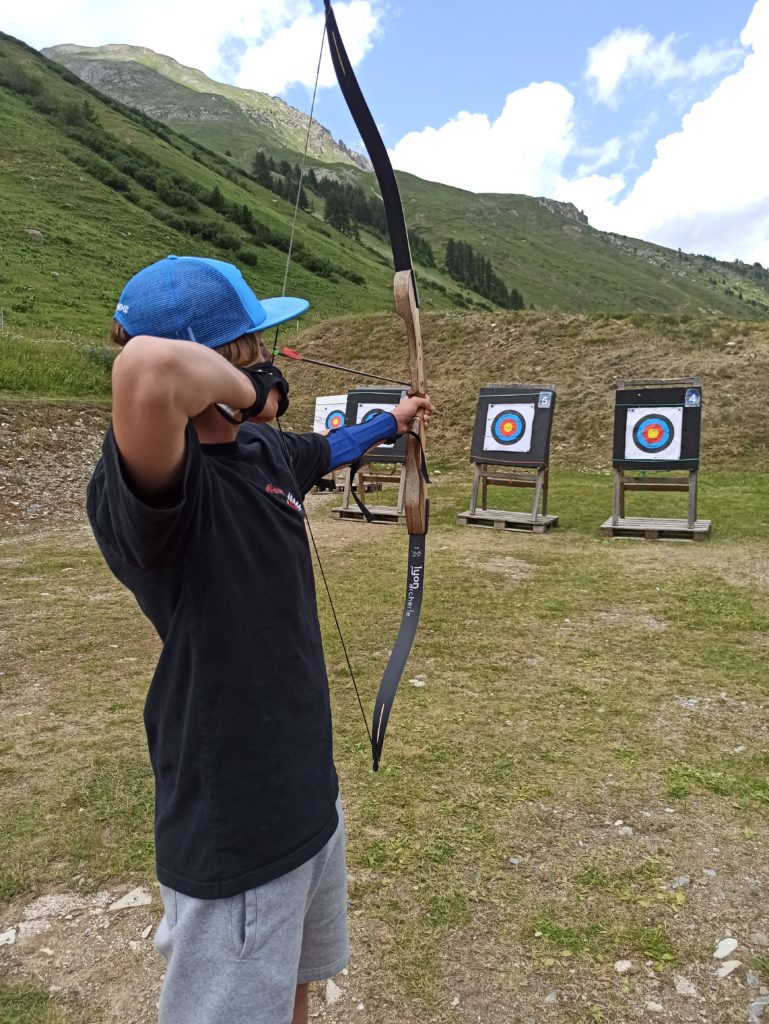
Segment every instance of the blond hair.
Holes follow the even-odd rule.
[[[217,347],[213,350],[224,357],[228,361],[235,366],[248,366],[262,359],[259,344],[259,333],[253,332],[244,334],[230,342]],[[118,321],[113,319],[109,333],[109,341],[122,348],[133,338]]]

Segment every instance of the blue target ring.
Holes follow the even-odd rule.
[[[640,451],[648,453],[656,453],[665,450],[672,443],[675,433],[674,426],[670,419],[660,414],[651,414],[641,418],[633,428],[633,440],[636,446]]]
[[[368,411],[362,418],[361,423],[365,423],[382,414],[386,411],[380,408],[376,408]]]
[[[523,416],[516,410],[505,410],[496,415],[491,425],[491,433],[495,441],[505,445],[517,443],[522,438],[526,430],[526,422]]]
[[[337,429],[344,426],[344,412],[337,410],[333,410],[327,414],[325,422],[326,428],[330,430]]]

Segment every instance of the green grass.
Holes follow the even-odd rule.
[[[60,1005],[53,997],[32,983],[26,982],[11,983],[6,981],[0,981],[0,1023],[5,1024],[87,1024],[89,1017],[85,1011]]]
[[[6,392],[14,396],[55,399],[109,399],[111,392],[110,379],[111,367],[117,351],[111,348],[68,341],[55,341],[43,338],[30,338],[8,332],[0,336],[0,393]]]
[[[670,766],[668,770],[669,785],[668,790],[671,799],[684,799],[692,794],[705,792],[732,799],[735,806],[769,809],[769,754],[763,753],[739,757],[726,757],[700,765],[681,761]]]
[[[469,494],[469,471],[449,464],[434,489],[427,588],[420,632],[394,708],[379,774],[371,774],[365,735],[325,604],[321,602],[336,728],[336,755],[348,810],[351,913],[377,930],[377,974],[398,997],[434,1014],[451,982],[454,960],[476,955],[504,965],[509,954],[524,971],[557,972],[567,961],[585,982],[616,958],[649,959],[661,970],[709,956],[690,930],[705,912],[697,886],[680,892],[667,885],[678,873],[701,877],[700,849],[721,848],[737,916],[755,912],[737,865],[764,858],[767,820],[766,757],[754,709],[767,695],[765,651],[758,640],[769,628],[765,585],[751,576],[769,561],[766,538],[754,530],[766,504],[766,481],[746,474],[715,474],[702,498],[711,502],[717,531],[708,545],[604,541],[596,533],[609,501],[609,479],[582,473],[558,474],[565,525],[546,537],[515,536],[454,526]],[[5,900],[20,899],[83,875],[88,890],[118,879],[150,883],[152,786],[141,727],[141,703],[158,649],[151,630],[102,565],[86,534],[66,530],[47,535],[5,533],[3,544],[4,701],[32,712],[16,718],[0,752],[7,796],[0,813],[0,892]],[[331,522],[332,496],[316,499],[310,513],[366,703],[369,707],[400,615],[405,550],[400,530]],[[633,836],[618,837],[616,819],[630,821]]]
[[[294,212],[293,204],[246,179],[230,161],[97,94],[37,54],[0,34],[0,53],[4,69],[0,79],[0,130],[7,144],[0,155],[0,238],[4,258],[0,278],[0,306],[9,329],[69,336],[95,344],[103,338],[123,284],[139,268],[170,253],[197,254],[244,264],[243,253],[249,254],[243,272],[260,296],[282,292],[288,243]],[[390,308],[392,276],[388,241],[364,235],[360,244],[326,227],[321,218],[322,203],[314,215],[301,213],[297,222],[287,290],[310,298],[309,322],[338,313]],[[440,288],[458,288],[437,270],[424,275],[426,302],[434,308],[449,308],[453,302]],[[197,211],[187,211],[173,204],[157,183],[176,178],[185,182],[181,192],[199,191]],[[96,120],[83,125],[69,125],[62,111],[81,108],[86,100]],[[231,210],[245,205],[261,227],[255,234],[237,225]],[[204,201],[216,186],[230,207],[225,216]],[[123,171],[141,164],[148,174],[140,180]],[[35,85],[31,96],[18,89],[19,76]],[[92,145],[108,145],[117,155],[98,156]],[[310,258],[327,268],[321,271],[301,265]],[[194,220],[200,228],[182,228],[183,217]],[[111,188],[110,177],[123,184]]]
[[[366,948],[364,923],[377,937],[371,987],[438,1020],[458,964],[483,974],[500,1005],[510,1004],[515,976],[554,987],[572,969],[586,992],[600,988],[614,958],[649,959],[662,971],[710,959],[708,894],[699,881],[715,846],[733,917],[745,934],[758,927],[755,896],[744,881],[767,854],[766,736],[760,711],[766,700],[769,477],[753,470],[767,444],[761,428],[762,388],[742,386],[769,374],[769,344],[764,326],[746,329],[737,354],[725,350],[730,325],[714,324],[706,343],[686,319],[623,326],[618,336],[591,317],[505,316],[489,338],[490,317],[434,314],[424,320],[438,412],[429,445],[433,484],[425,602],[418,637],[395,703],[380,773],[372,775],[365,734],[324,597],[320,601],[335,720],[336,757],[348,813],[351,915],[358,948]],[[3,653],[0,700],[8,727],[0,743],[0,899],[18,905],[51,888],[93,890],[119,883],[149,884],[153,876],[152,785],[141,721],[142,704],[159,648],[155,634],[111,576],[79,520],[0,530],[0,637]],[[632,362],[639,343],[664,372],[681,373],[696,359],[706,383],[700,516],[714,520],[712,541],[698,545],[609,540],[598,534],[611,509],[611,373]],[[467,381],[467,351],[483,381],[504,378],[514,364],[522,377],[558,383],[549,507],[562,518],[558,529],[542,538],[456,526],[456,515],[468,507],[472,474],[466,451],[478,380]],[[330,515],[338,496],[312,498],[310,514],[366,705],[369,710],[403,609],[405,539],[399,529],[336,522]],[[0,335],[3,428],[18,430],[18,451],[33,460],[67,447],[67,398],[107,398],[109,355],[103,347],[50,339],[32,332]],[[308,354],[397,373],[403,354],[391,316],[309,326],[296,345]],[[335,393],[349,382],[292,365],[289,427],[307,429],[314,394]],[[630,514],[683,514],[683,495],[629,495]],[[622,1019],[626,989],[600,990],[606,1019]],[[524,507],[530,495],[496,488],[489,495],[496,508]],[[73,415],[95,426],[99,414],[81,401]],[[694,880],[685,890],[668,887],[682,873]],[[632,836],[619,836],[616,820],[630,823]],[[17,486],[12,459],[6,479]]]
[[[652,959],[659,968],[675,962],[675,954],[669,938],[662,927],[630,926],[614,923],[609,919],[600,922],[584,920],[568,924],[561,923],[549,909],[544,909],[531,923],[529,927],[541,941],[543,959],[547,960],[549,956],[571,957],[576,956],[588,956],[596,960],[637,957]]]

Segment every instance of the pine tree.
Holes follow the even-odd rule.
[[[226,201],[224,198],[218,185],[216,185],[205,201],[207,205],[218,212],[223,212],[226,207]]]
[[[252,163],[252,171],[258,183],[264,187],[272,190],[274,183],[268,160],[263,151],[257,150]]]

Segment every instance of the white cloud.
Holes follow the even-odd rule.
[[[461,113],[440,128],[427,128],[420,132],[412,132],[399,141],[391,152],[394,166],[426,178],[474,191],[495,192],[549,193],[557,180],[564,160],[575,146],[573,122],[573,96],[562,85],[544,81],[509,94],[499,117],[492,122],[485,114]]]
[[[575,155],[586,161],[578,166],[576,173],[578,178],[588,177],[601,168],[616,162],[620,157],[623,146],[622,139],[615,137],[600,146],[592,147],[580,147],[575,150]]]
[[[681,129],[657,142],[655,159],[619,203],[612,202],[611,190],[599,179],[561,183],[560,196],[578,195],[594,226],[654,240],[662,244],[706,253],[726,259],[740,258],[765,263],[769,258],[769,141],[761,127],[760,112],[769,93],[769,0],[757,0],[740,40],[753,50],[736,73],[724,78],[706,99],[694,104],[682,120]]]
[[[245,5],[239,0],[218,0],[214,5],[205,0],[134,0],[129,4],[108,5],[101,0],[73,0],[65,5],[58,0],[37,0],[32,4],[14,4],[4,14],[3,30],[38,48],[66,42],[94,46],[110,43],[121,43],[148,47],[217,78],[237,79],[239,85],[277,94],[293,82],[313,86],[324,21],[314,0],[255,0]],[[379,0],[351,0],[334,6],[351,62],[356,65],[372,45],[380,19]],[[334,76],[329,62],[324,67],[323,85],[331,85]]]
[[[720,50],[704,47],[688,60],[680,60],[673,49],[676,39],[672,34],[659,41],[643,29],[617,29],[589,50],[585,76],[597,101],[613,106],[617,105],[621,86],[633,80],[650,79],[655,83],[663,84],[679,78],[690,81],[713,76],[734,68],[744,55],[740,49],[732,47]]]
[[[249,44],[244,55],[234,85],[272,93],[282,92],[292,84],[302,84],[311,89],[314,83],[323,32],[323,14],[305,13],[263,40],[243,40]],[[334,11],[350,62],[355,67],[370,49],[378,32],[381,15],[368,0],[352,0],[346,4],[335,4]],[[336,78],[325,44],[319,80],[319,87],[336,86]]]
[[[593,149],[580,146],[574,112],[575,99],[564,86],[551,82],[532,85],[508,95],[502,114],[495,121],[483,114],[461,113],[440,128],[429,128],[405,136],[391,151],[394,165],[422,177],[477,192],[491,191],[543,195],[571,202],[586,212],[593,226],[723,258],[769,263],[769,139],[763,129],[763,110],[769,91],[769,0],[757,0],[742,35],[742,67],[719,83],[704,100],[694,103],[682,119],[681,128],[658,141],[654,161],[633,182],[629,162],[621,172],[598,174],[624,155],[632,160],[635,146],[654,125],[653,116],[626,138],[624,147],[615,138]],[[628,44],[614,63],[605,62],[597,79],[608,99],[631,68],[671,78],[678,76],[683,65],[674,61],[667,68],[662,57],[671,52],[669,40],[653,45],[635,38],[635,49]],[[690,75],[715,67],[702,52],[686,66]],[[567,158],[580,160],[575,173],[566,172]]]

